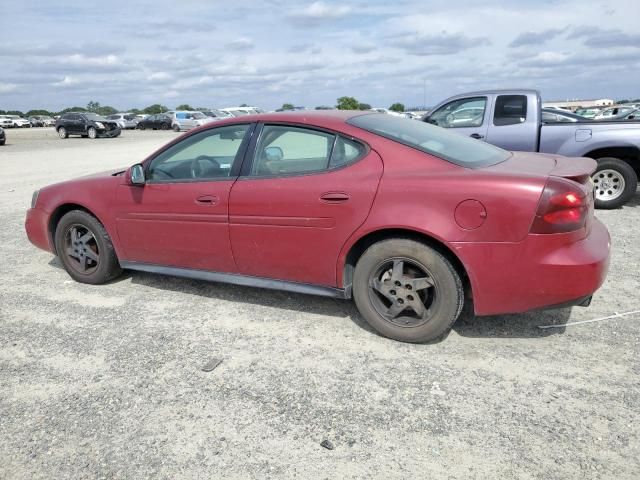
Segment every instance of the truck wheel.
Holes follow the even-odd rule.
[[[459,275],[448,260],[438,252],[421,243],[411,240],[399,238],[381,241],[369,247],[359,259],[355,269],[353,284],[353,296],[359,311],[369,324],[382,335],[400,341],[414,343],[437,340],[447,334],[458,317],[462,309],[464,297],[463,286]]]
[[[618,208],[625,204],[632,198],[636,191],[637,187],[638,179],[635,171],[629,164],[619,159],[611,157],[605,157],[597,160],[598,164],[598,168],[591,177],[594,183],[595,207],[601,209],[613,209]]]

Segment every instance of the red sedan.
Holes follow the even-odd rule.
[[[352,299],[365,319],[382,335],[408,342],[426,342],[446,335],[459,315],[465,300],[470,300],[477,315],[512,313],[563,305],[586,305],[605,279],[611,242],[606,227],[594,217],[591,176],[597,165],[592,159],[509,152],[425,123],[376,113],[326,111],[255,115],[210,123],[178,138],[126,171],[111,172],[52,185],[35,192],[25,227],[32,244],[58,255],[70,276],[80,282],[95,284],[110,281],[125,269]]]

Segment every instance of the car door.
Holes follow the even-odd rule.
[[[123,184],[118,187],[114,209],[116,217],[117,232],[124,260],[142,263],[231,273],[235,271],[228,231],[228,206],[229,192],[239,173],[239,164],[246,148],[246,143],[253,125],[247,123],[216,128],[199,132],[171,145],[144,163],[146,181],[143,187]]]
[[[537,95],[500,94],[494,98],[492,115],[486,115],[491,117],[491,124],[486,136],[486,141],[492,144],[507,150],[534,152],[538,150],[538,135],[534,134],[538,131],[537,114],[540,110],[539,99]]]
[[[65,120],[63,125],[66,129],[68,133],[72,133],[76,134],[81,133],[81,118],[79,114],[69,114],[63,118]]]
[[[340,250],[349,237],[365,220],[370,210],[383,169],[380,156],[358,140],[345,138],[332,132],[285,124],[267,124],[260,127],[250,150],[253,158],[243,166],[243,174],[233,186],[230,198],[230,236],[236,265],[240,274],[330,286],[337,286],[336,265]]]
[[[425,121],[444,128],[449,128],[458,133],[478,139],[485,139],[487,135],[489,120],[488,112],[490,111],[491,103],[491,97],[487,96],[475,96],[455,99],[439,107],[426,117]]]

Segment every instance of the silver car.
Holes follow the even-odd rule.
[[[172,120],[172,129],[177,132],[183,130],[188,130],[205,124],[213,120],[213,118],[209,117],[198,111],[169,111],[164,115],[168,115]]]
[[[115,114],[105,117],[109,120],[114,121],[118,123],[121,129],[135,129],[139,120],[137,120],[136,115],[132,114],[124,113]]]

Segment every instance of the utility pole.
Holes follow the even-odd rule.
[[[426,85],[427,81],[425,77],[423,80],[423,109],[426,109]]]

